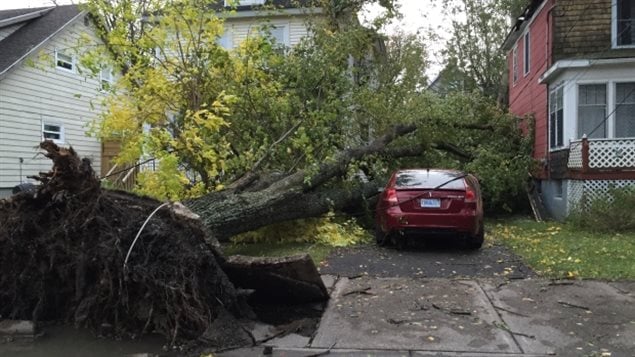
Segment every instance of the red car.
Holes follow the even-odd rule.
[[[408,237],[444,234],[457,234],[465,237],[468,247],[472,249],[479,249],[482,245],[484,239],[483,220],[483,207],[480,186],[478,181],[474,176],[455,170],[431,169],[398,170],[392,175],[380,197],[376,209],[376,240],[378,245],[383,245],[390,241],[394,241],[398,246],[403,247]]]

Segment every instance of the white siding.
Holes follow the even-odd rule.
[[[269,24],[275,26],[285,26],[287,29],[287,34],[290,47],[297,44],[310,33],[307,27],[308,16],[276,16],[264,18],[246,18],[234,19],[230,18],[226,20],[225,24],[226,32],[231,34],[231,42],[234,47],[238,47],[242,41],[246,39],[251,34],[260,34],[260,27],[264,24]]]
[[[10,26],[4,27],[5,28],[0,28],[0,41],[7,37],[11,34],[16,31],[20,28],[25,25],[26,21],[25,23],[21,23]]]
[[[42,139],[42,123],[48,121],[64,126],[64,145],[73,147],[81,156],[91,158],[95,172],[100,172],[101,146],[99,140],[86,136],[87,125],[100,113],[103,93],[99,91],[99,78],[94,78],[88,73],[73,73],[55,68],[54,60],[55,49],[69,49],[77,46],[79,37],[83,32],[93,35],[91,28],[85,26],[81,17],[47,43],[38,53],[33,54],[34,66],[24,63],[11,71],[0,82],[0,188],[9,188],[21,182],[27,182],[26,176],[51,169],[51,161],[38,154],[37,146]]]

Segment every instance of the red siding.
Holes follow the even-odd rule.
[[[528,115],[533,115],[535,119],[535,133],[534,158],[538,160],[545,159],[548,153],[548,98],[547,85],[538,83],[540,77],[550,66],[551,25],[550,20],[552,6],[555,0],[547,0],[545,5],[533,17],[528,29],[530,33],[530,72],[525,76],[524,71],[524,44],[525,36],[520,36],[516,43],[518,56],[518,80],[513,83],[513,49],[508,52],[509,80],[509,100],[510,112],[521,117]]]

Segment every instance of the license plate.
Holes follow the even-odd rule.
[[[422,199],[421,202],[421,207],[426,208],[440,208],[440,199]]]

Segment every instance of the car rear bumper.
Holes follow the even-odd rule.
[[[378,222],[382,230],[386,233],[400,231],[405,233],[412,232],[427,232],[435,234],[447,233],[474,234],[478,233],[479,227],[483,217],[474,209],[466,208],[456,213],[427,213],[423,214],[419,213],[405,213],[398,209],[390,209],[380,213],[378,216]]]

